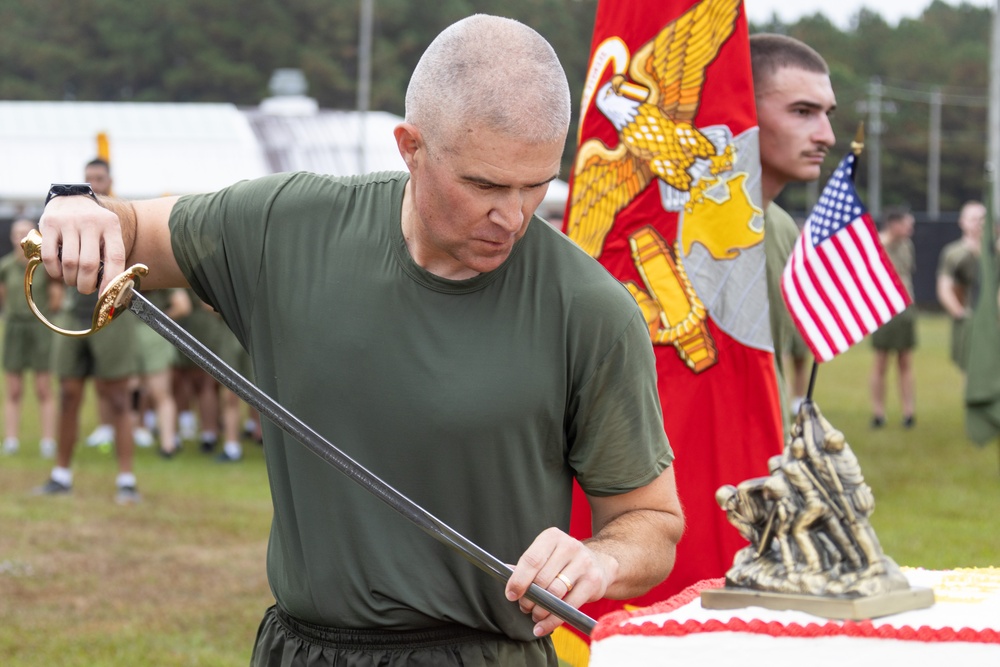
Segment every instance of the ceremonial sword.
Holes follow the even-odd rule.
[[[78,331],[63,329],[52,324],[34,303],[31,290],[34,271],[41,262],[41,234],[33,229],[20,244],[28,261],[24,283],[25,296],[32,311],[46,326],[60,334],[72,337],[86,337],[98,331],[127,310],[132,312],[155,331],[179,349],[194,362],[284,431],[295,438],[313,453],[368,491],[437,540],[456,551],[477,567],[505,583],[513,572],[512,568],[484,550],[359,464],[236,371],[152,303],[138,291],[140,281],[149,271],[145,265],[135,264],[117,277],[102,291],[94,311],[90,329]],[[523,596],[587,635],[592,634],[596,621],[533,582]]]

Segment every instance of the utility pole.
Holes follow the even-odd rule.
[[[992,210],[994,222],[1000,221],[1000,128],[1000,0],[996,0],[993,13],[993,20],[991,49],[988,118],[988,141],[987,172],[991,178],[988,184],[992,201]]]
[[[880,79],[876,76],[870,80],[868,90],[868,100],[867,109],[869,117],[868,125],[866,129],[866,138],[868,153],[868,171],[867,202],[870,213],[877,219],[881,212],[881,174],[880,170],[881,156],[880,138],[883,130],[881,118],[882,100],[882,85]]]
[[[940,212],[940,166],[941,144],[941,123],[942,95],[940,87],[935,87],[930,94],[930,107],[929,138],[927,175],[927,209],[929,217],[933,220],[938,220]]]
[[[357,99],[357,109],[359,122],[358,143],[358,174],[366,173],[366,122],[370,104],[373,9],[374,0],[361,0],[360,5],[359,36],[359,53]]]

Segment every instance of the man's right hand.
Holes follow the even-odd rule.
[[[104,289],[109,282],[125,270],[127,256],[119,215],[86,196],[60,196],[51,200],[46,206],[39,222],[39,229],[43,238],[41,254],[46,271],[53,279],[61,281],[85,294]],[[98,282],[102,261],[103,271],[100,286]]]

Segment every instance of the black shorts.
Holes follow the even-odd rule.
[[[534,641],[516,641],[505,636],[455,625],[414,631],[362,630],[321,627],[293,618],[275,606],[267,610],[260,626],[250,663],[251,667],[326,667],[331,665],[357,667],[393,667],[397,666],[436,667],[460,666],[475,667],[516,665],[556,667],[558,662],[552,642],[547,638]]]

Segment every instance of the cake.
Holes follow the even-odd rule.
[[[1000,666],[1000,568],[966,569],[943,571],[902,568],[911,586],[932,588],[936,596],[934,606],[864,621],[833,621],[798,611],[779,611],[753,607],[727,610],[703,609],[700,600],[701,590],[723,587],[723,578],[700,582],[664,602],[636,610],[612,612],[600,619],[591,637],[590,667],[615,667],[625,665],[727,665],[780,667],[787,666],[890,667],[910,661],[919,664]]]

